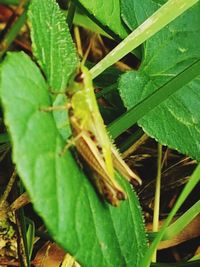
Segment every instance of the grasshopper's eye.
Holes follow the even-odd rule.
[[[84,79],[84,75],[83,72],[80,71],[76,76],[75,78],[75,82],[79,83],[83,83]]]

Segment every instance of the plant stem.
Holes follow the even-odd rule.
[[[162,153],[162,145],[158,143],[158,151],[157,168],[157,174],[156,181],[155,196],[154,207],[153,224],[153,232],[157,232],[159,227],[159,219],[160,201],[160,197],[161,179],[161,171]],[[156,262],[157,253],[156,249],[152,258],[152,262]]]
[[[169,0],[159,9],[127,37],[96,65],[90,70],[91,74],[93,78],[97,77],[100,74],[106,69],[118,61],[133,50],[160,30],[196,3],[199,1],[197,0]]]

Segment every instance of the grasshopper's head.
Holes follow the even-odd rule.
[[[74,81],[79,85],[79,89],[82,89],[83,90],[89,87],[90,89],[92,86],[92,77],[89,71],[85,66],[81,64],[78,70],[78,72],[76,76]]]
[[[93,87],[92,82],[92,78],[90,73],[88,69],[83,65],[81,63],[76,74],[72,81],[70,83],[67,92],[68,96],[72,97],[75,93],[83,91],[91,90]]]

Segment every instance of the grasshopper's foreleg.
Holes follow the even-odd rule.
[[[39,108],[40,111],[45,112],[59,111],[68,110],[69,109],[68,105],[64,105],[60,106],[55,106],[43,107]]]
[[[72,137],[71,138],[67,140],[67,142],[63,149],[60,153],[60,156],[63,156],[66,152],[71,146],[75,146],[76,143],[81,137],[82,136],[81,133],[80,134],[76,135],[78,136]]]
[[[66,105],[54,106],[44,107],[40,108],[40,111],[45,112],[62,111],[64,110],[65,111],[69,110],[71,108],[71,104],[69,103],[64,104]],[[80,138],[81,134],[81,133],[74,137],[70,137],[72,138],[68,139],[66,144],[62,150],[59,154],[61,155],[59,156],[63,156],[66,152],[71,146],[75,146],[75,142]]]
[[[53,89],[49,89],[49,93],[53,95],[66,95],[66,92],[64,91],[54,91]]]

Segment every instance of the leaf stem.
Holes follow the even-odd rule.
[[[0,199],[0,208],[4,206],[4,202],[5,203],[12,188],[15,181],[17,174],[15,169],[14,172],[13,172],[11,177],[2,196]]]
[[[159,218],[160,202],[160,198],[161,180],[161,172],[162,166],[161,168],[162,156],[162,146],[159,142],[158,145],[158,151],[157,168],[157,175],[156,180],[155,197],[154,206],[153,223],[153,232],[157,232],[159,227]],[[156,262],[157,253],[156,249],[152,258],[152,262]]]
[[[93,78],[97,77],[100,74],[106,69],[118,61],[133,50],[144,42],[180,15],[200,0],[169,0],[159,9],[127,37],[118,45],[106,56],[90,70],[91,74]]]

